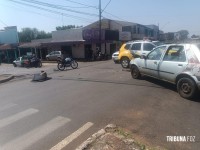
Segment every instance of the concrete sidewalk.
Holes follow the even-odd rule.
[[[115,125],[109,124],[111,125],[107,125],[104,129],[99,130],[98,132],[94,134],[79,146],[76,150],[166,150],[166,149],[158,147],[152,148],[148,147],[141,143],[136,141],[133,136],[133,134],[125,129],[119,127]]]
[[[0,83],[3,83],[8,81],[14,78],[14,76],[10,74],[0,74]]]

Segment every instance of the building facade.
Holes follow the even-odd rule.
[[[16,26],[12,26],[10,27],[5,27],[4,30],[0,30],[0,44],[14,44],[19,43],[19,39],[18,35],[17,28]]]
[[[15,26],[11,26],[9,27],[5,27],[4,30],[0,30],[0,62],[4,62],[9,63],[13,61],[18,55],[17,51],[19,42],[18,32],[17,31],[17,27]]]
[[[159,28],[154,25],[149,25],[147,26],[135,23],[106,19],[101,19],[101,31],[99,28],[99,21],[93,23],[86,26],[82,28],[76,29],[60,30],[52,32],[52,38],[47,41],[37,40],[38,41],[33,40],[32,42],[28,44],[26,43],[19,46],[20,50],[28,48],[27,46],[29,45],[29,51],[36,51],[40,58],[45,59],[45,56],[52,51],[61,51],[64,53],[69,55],[74,58],[83,59],[91,59],[92,56],[97,55],[98,52],[101,52],[104,56],[109,57],[116,51],[120,48],[123,43],[128,41],[135,40],[141,40],[145,38],[154,40],[158,40],[158,34]]]

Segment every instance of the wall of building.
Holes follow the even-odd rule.
[[[79,58],[82,59],[80,58],[85,58],[84,45],[85,44],[75,44],[72,48],[72,54],[74,58]]]
[[[19,43],[19,39],[18,35],[17,28],[16,26],[11,26],[13,27],[5,27],[5,28],[4,30],[0,30],[0,44],[14,44]]]
[[[70,30],[65,30],[53,31],[52,34],[52,41],[78,41],[83,40],[82,35],[82,29],[68,29]]]

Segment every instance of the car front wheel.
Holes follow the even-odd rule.
[[[128,68],[129,66],[129,62],[130,62],[128,58],[126,57],[125,57],[121,59],[121,66],[124,68]]]
[[[190,99],[194,97],[196,93],[197,88],[195,83],[192,79],[185,77],[180,79],[179,79],[177,84],[177,88],[178,92],[179,93],[181,97],[188,99]]]
[[[139,79],[141,76],[140,72],[137,66],[133,65],[131,68],[131,72],[132,78],[137,79]]]

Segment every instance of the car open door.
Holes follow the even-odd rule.
[[[173,45],[175,46],[170,46],[167,50],[159,66],[159,77],[164,80],[170,81],[171,82],[175,82],[175,81],[177,74],[181,73],[185,68],[188,63],[187,62],[185,53],[184,46],[178,45]]]
[[[143,65],[141,66],[144,74],[152,76],[158,78],[158,70],[159,64],[161,59],[164,54],[166,47],[167,46],[161,46],[159,47],[158,47],[153,50],[148,54],[146,58],[143,62],[144,63],[140,65]]]

